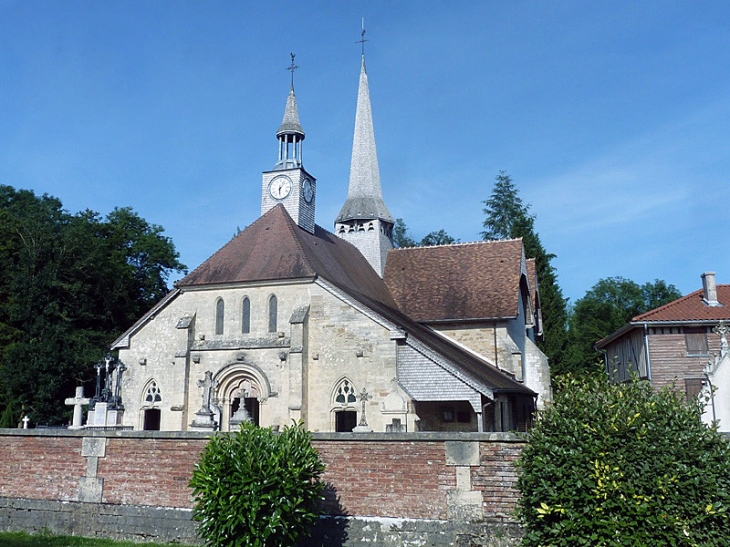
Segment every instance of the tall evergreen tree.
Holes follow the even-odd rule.
[[[560,372],[566,345],[566,330],[567,320],[566,301],[557,282],[557,273],[551,262],[556,255],[546,252],[535,229],[535,216],[531,214],[529,204],[524,204],[512,179],[506,172],[500,171],[496,178],[491,196],[484,203],[484,212],[486,216],[483,225],[484,229],[481,233],[483,240],[522,238],[527,258],[535,258],[544,329],[544,341],[538,342],[539,347],[549,357],[552,372]]]

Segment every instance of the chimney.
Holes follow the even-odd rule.
[[[715,276],[715,272],[706,272],[701,275],[703,286],[703,302],[709,306],[721,306],[717,299],[717,292]]]

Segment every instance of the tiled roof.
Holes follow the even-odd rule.
[[[361,294],[377,302],[394,307],[395,303],[385,285],[366,260],[354,246],[316,225],[314,235],[302,229],[295,224],[282,205],[277,205],[236,236],[197,268],[177,283],[178,287],[261,281],[312,278],[319,276],[354,295]]]
[[[398,309],[384,282],[355,247],[318,226],[313,234],[297,227],[282,205],[277,205],[236,236],[200,266],[176,284],[182,290],[186,287],[244,282],[296,279],[322,277],[364,305],[400,327],[407,334],[416,338],[446,359],[456,364],[467,374],[498,392],[513,392],[534,395],[534,392],[476,355],[450,342],[429,328],[419,324]]]
[[[632,322],[655,322],[708,321],[730,320],[730,285],[717,285],[717,296],[720,306],[710,306],[703,302],[703,290],[696,291],[662,306],[633,318]]]
[[[400,309],[416,321],[423,322],[476,319],[489,319],[514,317],[518,315],[519,289],[523,251],[522,239],[513,239],[472,243],[395,249],[388,254],[384,276],[385,281]]]

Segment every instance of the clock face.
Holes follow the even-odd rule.
[[[314,190],[310,179],[305,179],[302,189],[304,198],[307,203],[311,203],[314,195]]]
[[[271,196],[275,199],[279,200],[283,199],[287,197],[291,191],[292,186],[292,182],[290,178],[286,176],[282,175],[277,177],[272,180],[269,186],[269,192]]]

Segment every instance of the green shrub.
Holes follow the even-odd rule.
[[[322,484],[319,478],[325,467],[311,443],[311,436],[300,423],[284,429],[279,433],[244,422],[238,432],[213,436],[195,466],[190,484],[195,502],[193,517],[199,524],[199,533],[209,546],[220,547],[244,546],[269,547],[293,545],[317,518],[316,504],[321,498]]]
[[[522,495],[517,511],[525,527],[524,547],[620,546],[725,546],[730,540],[730,451],[727,439],[700,421],[701,402],[686,403],[682,394],[666,389],[655,393],[647,382],[636,380],[623,384],[611,385],[601,378],[568,378],[564,379],[553,405],[540,414],[518,464],[520,472],[518,485]]]

